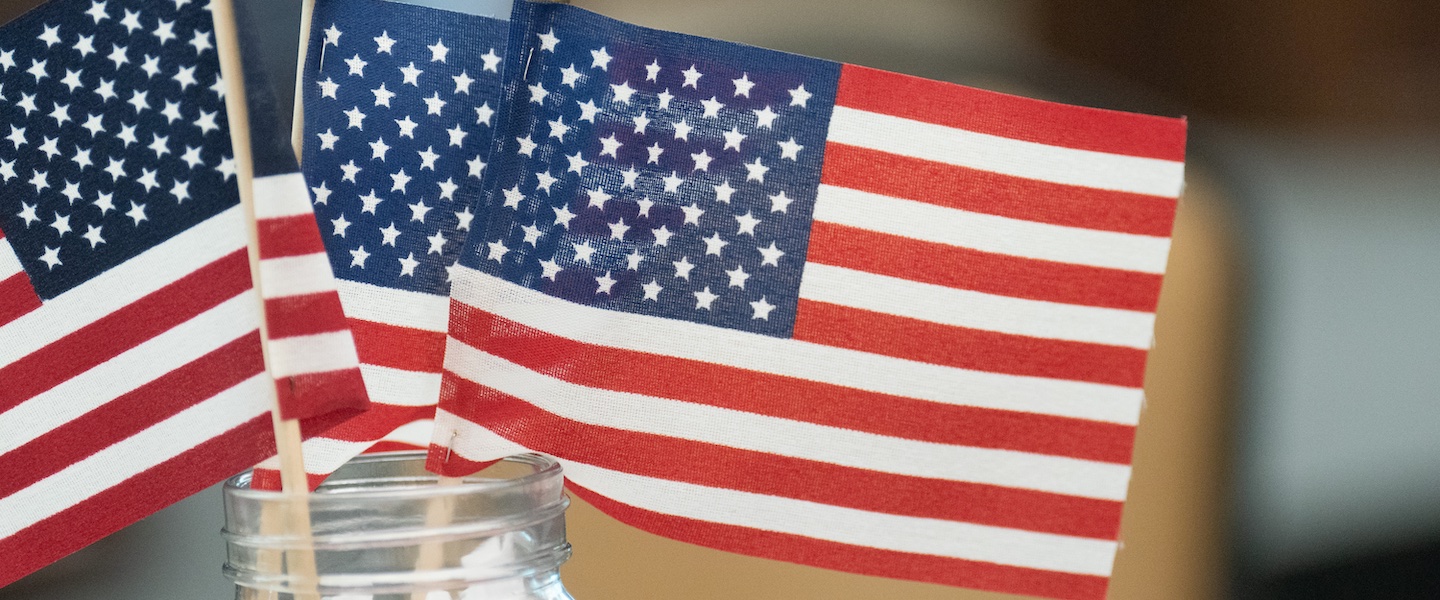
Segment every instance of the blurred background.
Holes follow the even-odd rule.
[[[624,20],[1000,90],[1093,106],[1190,117],[1188,186],[1181,205],[1147,381],[1147,398],[1111,599],[1440,599],[1440,4],[1432,0],[884,0],[726,0],[575,0],[575,4]],[[579,503],[570,511],[576,556],[563,576],[579,598],[949,598],[998,600],[1006,596],[869,578],[721,554],[631,531]],[[0,599],[219,599],[231,594],[218,569],[223,557],[220,496],[212,488],[0,592]],[[289,93],[293,61],[297,0],[240,0],[274,5],[274,81]],[[483,12],[496,10],[492,1],[415,0]],[[3,0],[0,21],[8,21],[38,1]]]

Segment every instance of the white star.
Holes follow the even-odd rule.
[[[631,189],[635,189],[639,173],[633,166],[621,172],[623,182],[621,190],[628,188]]]
[[[620,103],[630,103],[631,98],[636,90],[628,85],[628,82],[623,82],[618,85],[611,84],[614,96],[614,101]]]
[[[388,36],[388,30],[382,31],[382,35],[371,39],[377,44],[376,54],[384,53],[393,55],[393,47],[396,42],[396,40]]]
[[[640,252],[638,248],[636,248],[626,255],[627,270],[638,271],[641,263],[645,257]]]
[[[773,128],[773,123],[778,114],[772,111],[768,105],[762,109],[754,109],[753,111],[757,118],[756,128]]]
[[[420,200],[413,204],[406,205],[412,211],[411,220],[413,222],[419,222],[423,224],[427,214],[433,208],[425,204],[423,200]]]
[[[739,131],[737,127],[729,131],[722,134],[725,139],[725,143],[723,149],[733,149],[737,151],[741,151],[741,144],[747,136]]]
[[[554,224],[568,230],[569,223],[576,215],[563,205],[552,209],[555,214]]]
[[[8,51],[0,51],[0,73],[7,72],[10,68],[14,68],[17,66],[14,58],[14,50],[10,50]]]
[[[578,151],[573,155],[566,157],[569,164],[567,171],[582,174],[582,169],[590,164],[590,163],[582,158],[582,154]]]
[[[221,99],[225,98],[227,85],[221,75],[217,74],[214,83],[209,88],[212,92],[216,94],[217,98]]]
[[[719,110],[725,106],[713,95],[711,99],[702,101],[703,111],[702,117],[718,117]]]
[[[521,228],[524,233],[524,239],[522,242],[530,245],[533,247],[537,246],[539,238],[543,236],[543,231],[532,224],[524,226]]]
[[[388,90],[384,82],[378,88],[371,90],[375,98],[374,105],[379,106],[391,107],[391,101],[397,94]]]
[[[91,155],[92,149],[82,149],[77,145],[75,154],[72,159],[81,171],[93,165]]]
[[[539,146],[532,140],[530,134],[523,137],[516,137],[518,145],[519,143],[518,153],[526,156],[533,157],[533,152]]]
[[[693,224],[698,226],[700,217],[704,215],[704,210],[700,208],[695,204],[693,203],[680,209],[685,213],[684,224]]]
[[[418,87],[418,78],[423,72],[423,70],[416,68],[414,63],[412,60],[407,67],[401,67],[403,79],[402,84],[410,84]]]
[[[317,134],[317,136],[321,142],[321,150],[335,150],[335,143],[339,140],[339,136],[333,135],[333,129],[327,129],[327,131]]]
[[[158,171],[150,169],[142,168],[142,175],[137,180],[137,182],[144,186],[147,193],[160,185],[156,177]]]
[[[196,66],[191,66],[178,69],[176,74],[171,77],[179,85],[182,92],[194,85],[198,85],[198,81],[195,77]]]
[[[359,248],[349,251],[352,256],[352,261],[350,266],[355,267],[365,268],[365,264],[370,255],[370,253],[365,250],[363,244]]]
[[[694,161],[694,171],[707,171],[709,164],[713,159],[706,150],[702,149],[701,152],[690,155]]]
[[[672,173],[664,178],[664,191],[673,193],[678,191],[680,185],[684,182],[684,178],[679,177],[678,174],[672,171]]]
[[[168,146],[168,136],[161,136],[157,134],[153,134],[153,140],[149,147],[155,153],[157,158],[161,157],[170,153]]]
[[[73,48],[81,54],[82,59],[87,57],[91,54],[96,52],[94,45],[94,35],[88,36],[79,36]],[[8,70],[8,66],[6,68],[0,70]],[[2,63],[0,66],[4,66]]]
[[[355,107],[343,113],[348,119],[348,128],[353,128],[363,130],[363,122],[366,116],[356,105]]]
[[[714,186],[717,201],[728,203],[731,201],[731,197],[736,190],[728,184],[728,180],[720,182],[721,184]]]
[[[372,160],[377,160],[384,161],[388,152],[392,148],[387,144],[386,144],[382,137],[377,139],[369,144],[372,149]]]
[[[117,71],[122,65],[130,63],[128,57],[126,54],[126,47],[116,44],[112,44],[112,51],[107,58],[113,62]]]
[[[610,295],[613,287],[617,280],[611,277],[611,273],[608,271],[602,276],[596,278],[598,288],[597,293],[602,293]]]
[[[755,84],[748,79],[748,73],[743,73],[741,78],[732,80],[734,87],[734,96],[738,97],[743,96],[748,98],[751,90]]]
[[[602,149],[599,155],[609,155],[618,159],[618,151],[622,144],[616,137],[613,132],[609,137],[600,139],[602,145]]]
[[[518,209],[525,196],[518,184],[502,191],[505,199],[503,205],[510,208]]]
[[[652,281],[642,286],[644,293],[644,300],[649,300],[658,301],[658,297],[663,288],[656,280],[652,278]]]
[[[590,264],[593,255],[596,249],[591,245],[587,239],[578,244],[572,244],[575,252],[575,262],[583,262]]]
[[[767,248],[759,248],[759,252],[763,255],[761,266],[769,265],[778,267],[778,261],[785,253],[779,249],[773,241]]]
[[[200,155],[202,148],[200,147],[191,147],[187,146],[186,152],[182,155],[181,160],[187,163],[192,170],[204,164],[204,162]]]
[[[647,148],[648,155],[647,164],[659,164],[659,158],[663,152],[659,142],[655,142],[653,145]]]
[[[489,105],[487,101],[480,107],[475,108],[477,115],[477,125],[482,124],[487,125],[491,124],[491,120],[494,114],[494,110]]]
[[[150,108],[148,101],[148,91],[137,91],[133,92],[132,97],[128,102],[135,108],[137,115],[144,110]]]
[[[38,215],[36,213],[36,205],[25,203],[22,202],[22,209],[19,214],[19,218],[23,219],[27,228],[32,224],[39,221]]]
[[[537,82],[537,83],[527,86],[530,93],[530,101],[534,103],[543,105],[543,101],[549,92],[543,86],[543,85]]]
[[[580,121],[588,121],[594,123],[596,114],[599,112],[599,107],[590,100],[578,104],[581,111],[581,114],[579,118]]]
[[[403,168],[400,171],[391,175],[392,179],[392,189],[389,191],[398,191],[403,194],[406,193],[406,187],[412,178],[406,174]]]
[[[548,122],[549,128],[550,128],[549,137],[559,139],[563,141],[564,135],[568,133],[571,127],[563,122],[563,115]]]
[[[553,27],[548,32],[537,36],[542,46],[542,51],[554,51],[559,40],[554,34]]]
[[[46,263],[49,270],[53,270],[57,266],[64,264],[59,257],[59,248],[51,248],[47,246],[39,259]]]
[[[457,223],[456,229],[468,231],[475,216],[467,206],[461,211],[455,212]]]
[[[768,320],[768,315],[777,307],[769,303],[763,295],[760,300],[749,303],[753,310],[752,319],[763,320]]]
[[[466,161],[469,168],[469,175],[476,178],[481,178],[486,164],[478,154],[475,158]]]
[[[795,142],[797,141],[792,137],[787,141],[781,142],[777,142],[781,149],[781,159],[787,158],[798,161],[798,152],[805,147]]]
[[[547,171],[541,171],[536,174],[537,180],[537,190],[544,190],[547,194],[551,193],[551,186],[559,180]]]
[[[388,245],[392,247],[396,247],[396,241],[401,232],[400,230],[395,227],[393,222],[386,227],[379,230],[382,234],[382,246]]]
[[[158,24],[156,29],[153,33],[157,38],[161,46],[177,37],[174,33],[174,22],[170,21],[158,20]]]
[[[658,106],[661,109],[668,109],[670,104],[674,97],[667,88],[664,92],[657,94]]]
[[[447,131],[449,138],[449,146],[463,147],[463,140],[469,134],[457,123],[453,128]]]
[[[122,177],[126,176],[127,174],[125,170],[124,160],[117,160],[113,158],[108,159],[108,164],[105,170],[106,173],[112,175],[112,182],[116,182]]]
[[[638,215],[648,217],[650,208],[654,206],[654,202],[645,197],[643,197],[636,202],[639,208]]]
[[[679,260],[673,262],[676,271],[675,276],[677,278],[688,280],[691,272],[695,265],[689,262],[688,257],[684,256]]]
[[[499,73],[498,68],[501,62],[501,56],[497,54],[493,48],[490,48],[486,54],[481,56],[483,63],[482,70],[487,71]]]
[[[324,45],[333,45],[338,48],[340,46],[339,41],[342,33],[333,22],[332,25],[324,31],[325,35]]]
[[[351,224],[342,214],[336,218],[331,220],[332,226],[332,234],[339,237],[345,237],[347,229]],[[363,269],[363,258],[360,265]],[[361,250],[363,253],[363,245]]]
[[[538,261],[542,268],[542,278],[555,281],[558,274],[562,269],[558,263],[552,259]]]
[[[81,199],[82,195],[80,189],[80,184],[76,182],[69,182],[67,181],[65,190],[61,193],[67,197],[69,204],[73,206],[75,202]]]
[[[487,243],[488,249],[488,253],[487,258],[503,264],[503,256],[509,252],[509,248],[504,244],[503,239]]]
[[[90,243],[93,249],[106,242],[101,234],[102,228],[101,226],[87,225],[87,232],[81,236]]]
[[[152,78],[160,73],[159,61],[159,57],[147,55],[141,69],[147,74],[147,78]]]
[[[451,76],[455,83],[455,89],[453,93],[458,94],[463,93],[469,96],[470,92],[470,89],[475,80],[468,76],[468,71],[462,71],[461,75]]]
[[[77,71],[72,71],[66,68],[67,75],[61,82],[62,84],[67,86],[72,94],[78,88],[84,87],[84,83],[80,79],[81,72]]]
[[[236,163],[233,157],[226,156],[221,158],[219,165],[216,168],[218,172],[222,174],[223,179],[227,181],[235,177],[237,168]]]
[[[441,182],[437,182],[437,185],[440,189],[440,195],[441,199],[450,200],[454,201],[454,195],[459,186],[454,183],[453,177]]]
[[[46,25],[42,34],[37,38],[41,41],[45,41],[48,49],[61,42],[61,40],[58,34],[59,30],[59,26],[52,26]],[[127,20],[133,16],[127,11]]]
[[[108,17],[106,10],[106,5],[109,3],[105,1],[92,0],[92,5],[85,13],[93,18],[95,24],[99,24],[103,20]]]
[[[603,190],[605,189],[597,187],[595,190],[585,190],[589,202],[589,206],[600,208],[603,212],[606,203],[614,197]]]
[[[131,11],[126,8],[124,17],[121,21],[120,24],[127,28],[127,34],[133,34],[135,30],[141,29],[143,27],[139,20],[140,13]]]
[[[574,88],[581,75],[580,71],[577,71],[573,63],[561,70],[562,78],[562,85],[565,85]]]
[[[694,292],[696,299],[696,310],[711,310],[711,306],[713,302],[718,296],[710,291],[709,286],[706,286],[703,290]]]
[[[660,246],[666,246],[674,233],[668,230],[667,226],[663,225],[652,231],[655,238],[655,245]]]
[[[167,118],[167,124],[172,124],[176,121],[184,118],[180,111],[180,103],[166,100],[166,107],[160,113]]]
[[[702,239],[706,246],[706,255],[712,255],[721,256],[721,249],[729,243],[720,238],[718,232],[714,232],[711,237]]]
[[[72,230],[70,222],[70,215],[63,216],[56,212],[54,212],[55,217],[50,226],[57,231],[57,234],[63,237],[66,234],[70,233]]]
[[[190,198],[189,189],[189,182],[184,182],[177,179],[170,189],[171,195],[175,197],[178,204]]]
[[[769,196],[771,203],[771,211],[773,212],[786,213],[788,206],[795,200],[788,197],[782,189],[777,194]]]
[[[413,139],[415,136],[414,132],[418,124],[411,119],[407,114],[402,120],[395,120],[395,122],[399,128],[399,137],[408,137]]]
[[[57,126],[62,126],[67,122],[72,120],[69,114],[69,105],[62,105],[57,102],[54,106],[52,111],[49,116],[56,121]]]
[[[102,211],[102,216],[109,213],[107,212],[114,210],[113,195],[112,193],[99,193],[94,205]]]
[[[360,203],[364,205],[360,207],[360,214],[368,213],[373,214],[380,214],[375,211],[380,209],[380,203],[385,200],[375,194],[373,189],[370,192],[360,197]]]
[[[33,94],[27,94],[22,92],[22,99],[16,105],[25,110],[27,116],[39,109],[35,102],[37,96]]]
[[[15,169],[16,161],[8,161],[0,160],[0,177],[6,182],[10,181],[18,176]]]
[[[643,113],[632,118],[635,125],[634,133],[639,134],[644,134],[646,129],[651,121],[647,114]]]
[[[126,213],[132,220],[134,225],[138,226],[141,221],[147,220],[147,216],[143,204],[131,201],[131,208]]]
[[[729,280],[728,287],[735,287],[743,289],[746,281],[751,276],[743,270],[743,266],[738,266],[733,270],[725,271]]]
[[[803,83],[796,88],[788,91],[791,97],[791,106],[799,106],[803,108],[806,107],[806,103],[813,95],[812,93],[806,90]]]
[[[413,277],[415,268],[418,266],[419,262],[414,259],[413,251],[404,258],[397,259],[401,266],[401,271],[400,276],[404,276],[408,275]]]
[[[13,144],[17,149],[27,143],[25,128],[20,128],[12,124],[10,134],[5,138]]]
[[[214,48],[210,39],[210,32],[200,31],[197,30],[189,44],[195,48],[197,54],[203,53],[205,50]]]
[[[47,137],[39,150],[46,154],[48,160],[52,160],[61,153],[58,149],[58,138],[51,138]]]
[[[761,222],[760,219],[754,217],[748,210],[747,213],[735,217],[738,223],[738,229],[737,234],[747,234],[753,236],[755,227]]]
[[[608,53],[605,47],[601,47],[600,49],[590,51],[592,58],[592,68],[597,68],[603,70],[608,70],[608,65],[612,58]]]
[[[328,204],[328,200],[332,192],[325,181],[322,181],[318,187],[311,187],[310,189],[314,198],[314,204]]]
[[[439,62],[443,63],[447,62],[447,58],[449,50],[443,43],[443,39],[437,39],[437,43],[426,47],[432,52],[432,62]]]
[[[683,72],[685,80],[681,87],[691,87],[698,90],[698,82],[702,75],[693,64],[690,68]]]
[[[770,168],[762,164],[761,160],[758,156],[753,163],[744,163],[743,165],[747,170],[747,181],[758,181],[763,183],[765,175]]]
[[[338,92],[339,84],[333,81],[333,78],[327,77],[326,81],[317,82],[321,89],[322,98],[326,97],[338,99],[337,92]]]
[[[347,164],[339,166],[343,172],[342,180],[344,180],[356,183],[356,177],[362,168],[356,165],[354,160],[352,158]]]
[[[431,97],[423,99],[423,100],[427,106],[427,114],[434,115],[441,115],[443,107],[448,103],[438,97],[438,92],[435,92]]]
[[[675,124],[674,138],[688,141],[688,136],[694,128],[690,125],[683,119]]]

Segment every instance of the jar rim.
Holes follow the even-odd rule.
[[[325,483],[307,496],[310,503],[325,503],[328,499],[405,498],[416,499],[498,492],[526,487],[562,475],[562,467],[555,459],[541,454],[527,453],[502,458],[494,463],[516,463],[532,467],[533,472],[514,477],[493,478],[480,476],[488,467],[476,474],[464,477],[458,482],[442,486],[424,485],[361,490],[351,489],[326,490]],[[228,478],[223,485],[225,495],[231,498],[263,502],[283,500],[286,494],[279,490],[260,490],[251,488],[253,469]],[[374,464],[379,463],[424,461],[428,455],[425,451],[398,451],[358,455],[346,464]],[[436,475],[432,481],[439,481]]]

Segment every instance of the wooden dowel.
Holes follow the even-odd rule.
[[[298,162],[303,163],[304,127],[304,77],[315,7],[315,0],[301,0],[301,17],[299,35],[299,44],[296,71],[291,138],[292,145]]]
[[[263,303],[253,181],[254,171],[243,68],[232,0],[212,0],[212,10],[219,60],[226,87],[226,106],[241,204],[246,217],[250,270],[257,302]],[[299,421],[280,419],[278,395],[273,395],[272,418],[285,500],[280,515],[262,515],[262,526],[279,524],[283,531],[296,538],[304,550],[285,552],[284,562],[288,573],[306,582],[293,596],[297,598],[319,600],[315,587],[318,577],[313,551],[308,548],[311,534],[308,500],[308,483],[305,475]],[[262,352],[267,373],[271,373],[267,323],[262,315],[259,326]],[[266,386],[274,394],[275,386]]]

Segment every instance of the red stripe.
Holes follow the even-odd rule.
[[[18,273],[0,282],[0,327],[41,306],[41,300],[35,293],[29,283],[28,276],[24,273]]]
[[[373,403],[368,411],[324,431],[319,436],[330,439],[349,442],[369,442],[378,440],[402,426],[415,421],[433,419],[435,414],[435,405],[417,406],[407,406]]]
[[[833,142],[827,143],[821,182],[830,185],[972,212],[1055,225],[1163,237],[1170,237],[1177,204],[1177,199],[1071,186],[1017,177],[898,155]]]
[[[1156,309],[1162,279],[1161,275],[1062,263],[990,253],[972,249],[899,237],[844,225],[817,222],[812,225],[807,261],[948,287],[1004,296],[1068,304],[1102,307],[1153,313]]]
[[[458,341],[546,375],[558,376],[588,387],[641,394],[848,429],[929,442],[1011,450],[1129,464],[1134,438],[1134,427],[1124,425],[1030,413],[951,405],[878,393],[696,361],[582,343],[543,332],[458,303],[455,322],[468,324],[454,329]],[[684,374],[679,376],[658,376],[654,374]]]
[[[426,450],[429,446],[419,446],[399,441],[381,440],[364,451],[364,454],[370,454],[392,452]]]
[[[669,515],[634,507],[612,500],[567,480],[568,489],[606,514],[639,529],[685,542],[735,553],[861,574],[1068,600],[1101,600],[1105,598],[1108,578],[1081,575],[865,547],[743,527],[701,521]]]
[[[293,375],[275,381],[281,419],[309,419],[324,416],[327,425],[332,425],[365,410],[370,405],[359,367],[341,370]],[[319,431],[312,426],[312,431]]]
[[[247,256],[244,250],[238,250],[106,316],[15,362],[0,369],[0,380],[7,383],[0,388],[0,411],[6,410],[208,310],[249,289],[251,283]]]
[[[1133,348],[1022,336],[951,326],[810,300],[800,299],[793,337],[798,340],[940,365],[989,372],[1090,382],[1138,388],[1143,386],[1146,351]]]
[[[315,218],[311,213],[291,216],[262,219],[257,220],[257,226],[261,259],[296,256],[325,253],[325,248]]]
[[[446,333],[408,328],[352,318],[349,321],[361,363],[413,371],[437,373],[442,369]]]
[[[265,309],[269,335],[273,339],[333,332],[349,330],[349,322],[345,319],[337,291],[327,291],[265,300]]]
[[[473,417],[480,425],[532,450],[607,469],[661,479],[790,498],[881,513],[964,522],[1102,539],[1116,539],[1122,503],[999,486],[893,474],[647,433],[586,424],[555,415],[520,399],[446,373],[445,378],[456,391],[450,406],[458,414]]]
[[[0,464],[0,497],[7,496],[95,453],[136,434],[263,371],[264,365],[259,346],[259,334],[257,330],[241,337],[36,438],[5,455]]]
[[[1186,124],[1184,120],[1067,105],[988,91],[906,75],[846,64],[842,68],[836,100],[837,105],[1008,138],[1070,148],[1178,161],[1184,160]]]
[[[250,420],[122,483],[88,498],[0,541],[0,576],[0,586],[4,586],[162,508],[193,494],[274,454],[274,445],[269,414]]]

